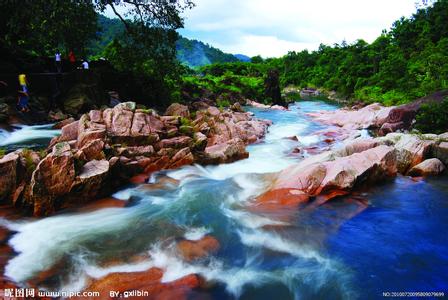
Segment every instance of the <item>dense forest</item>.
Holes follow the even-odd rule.
[[[290,52],[282,58],[267,59],[253,58],[251,63],[217,64],[203,67],[200,72],[206,76],[198,79],[198,84],[203,85],[209,82],[211,89],[215,81],[226,82],[234,82],[233,89],[248,91],[246,97],[254,97],[253,85],[263,77],[270,68],[277,68],[280,72],[280,77],[282,86],[294,85],[300,87],[310,87],[337,92],[341,98],[361,100],[367,102],[380,102],[386,105],[393,105],[405,103],[428,94],[437,90],[448,88],[448,0],[436,1],[432,7],[418,10],[411,18],[403,18],[395,22],[389,31],[384,31],[373,43],[369,44],[363,40],[359,40],[351,44],[344,42],[331,46],[321,45],[317,51]],[[241,77],[247,78],[242,81]]]

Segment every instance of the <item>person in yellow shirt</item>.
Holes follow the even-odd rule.
[[[20,86],[21,86],[23,92],[28,93],[28,89],[27,87],[28,81],[27,83],[26,75],[22,73],[23,74],[19,74],[18,78]]]

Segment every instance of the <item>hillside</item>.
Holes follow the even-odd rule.
[[[177,56],[178,60],[190,67],[197,67],[215,63],[235,62],[240,60],[232,54],[225,53],[218,49],[211,46],[200,41],[194,40],[190,40],[184,37],[180,37],[176,44],[176,48]]]
[[[192,68],[215,63],[236,62],[240,60],[233,55],[225,53],[220,50],[200,41],[187,39],[187,38],[180,36],[180,37],[176,44],[177,57],[180,62]],[[99,29],[97,33],[98,39],[92,42],[88,50],[89,55],[95,56],[101,54],[104,47],[112,41],[114,37],[120,34],[124,31],[124,25],[117,19],[108,18],[102,15],[98,15],[98,23]]]

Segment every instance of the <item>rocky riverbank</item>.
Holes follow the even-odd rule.
[[[228,111],[223,111],[211,106],[193,113],[185,106],[176,103],[169,107],[163,117],[150,110],[136,109],[135,103],[127,102],[105,110],[93,110],[79,119],[63,126],[61,135],[51,141],[47,153],[38,153],[28,150],[19,150],[5,155],[0,161],[0,169],[3,175],[0,182],[0,199],[4,202],[8,202],[36,216],[44,216],[49,215],[60,209],[78,205],[99,197],[107,195],[116,187],[127,183],[132,177],[142,173],[146,175],[134,178],[138,181],[143,180],[152,172],[164,169],[172,169],[193,163],[210,164],[225,163],[248,157],[245,145],[259,141],[263,137],[270,122],[254,118],[248,113]]]
[[[308,114],[313,119],[324,124],[333,126],[316,133],[325,137],[324,142],[330,146],[316,149],[314,155],[303,160],[299,163],[280,172],[271,178],[272,183],[266,192],[257,198],[260,206],[276,206],[281,205],[306,206],[317,196],[320,204],[332,198],[350,193],[354,188],[366,183],[371,184],[399,174],[416,177],[438,175],[444,172],[448,163],[448,132],[440,135],[430,134],[414,134],[394,131],[404,131],[410,127],[412,123],[419,106],[426,101],[420,100],[410,104],[394,107],[384,107],[377,103],[359,109],[353,108],[345,108],[333,111],[322,111]],[[374,138],[357,138],[360,129],[377,129],[380,135],[386,136]],[[339,147],[331,147],[336,143],[345,142]]]
[[[266,192],[257,198],[259,205],[264,206],[280,205],[305,206],[309,204],[312,199],[318,197],[320,204],[335,197],[348,194],[355,188],[365,184],[371,184],[395,176],[399,173],[403,175],[418,176],[438,175],[442,173],[448,163],[448,133],[440,135],[419,135],[400,133],[390,133],[384,137],[372,138],[358,138],[347,142],[341,147],[312,156],[278,173],[271,179],[272,183]]]

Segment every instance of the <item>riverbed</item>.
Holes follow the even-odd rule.
[[[43,271],[58,265],[56,275],[38,286],[49,290],[78,291],[85,288],[89,278],[99,278],[114,272],[136,272],[158,267],[164,270],[162,282],[169,282],[193,273],[201,275],[210,284],[191,295],[193,299],[204,295],[216,299],[373,299],[382,297],[382,292],[403,291],[446,291],[448,286],[448,183],[447,176],[414,181],[408,177],[400,176],[391,181],[372,187],[365,187],[354,194],[301,210],[282,209],[258,210],[253,200],[270,184],[270,174],[281,170],[312,154],[305,151],[294,154],[291,149],[319,145],[324,136],[313,133],[326,129],[324,125],[315,122],[305,114],[316,111],[338,109],[335,105],[321,101],[302,101],[292,105],[289,111],[250,109],[257,117],[273,120],[273,124],[263,142],[247,147],[251,157],[234,163],[216,166],[188,166],[175,170],[159,172],[152,175],[147,183],[127,186],[113,195],[125,207],[113,207],[81,212],[66,211],[51,217],[35,221],[12,221],[2,220],[2,224],[15,232],[8,242],[17,254],[6,264],[5,275],[16,283],[27,284]],[[197,240],[206,235],[211,235],[220,242],[219,251],[201,260],[190,262],[181,259],[176,251],[175,242],[182,238]],[[297,136],[297,141],[288,138]],[[45,136],[54,134],[46,131]]]

